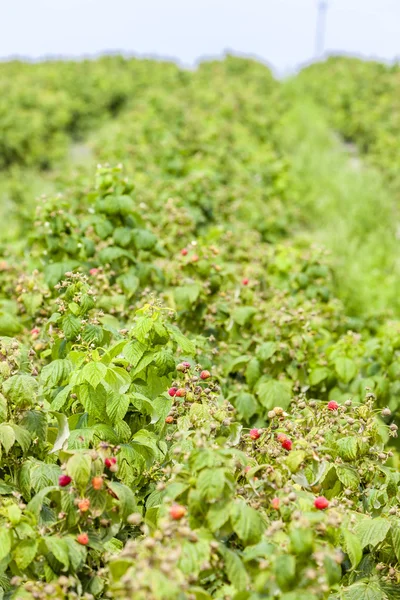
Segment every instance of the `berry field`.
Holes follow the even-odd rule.
[[[0,244],[0,600],[62,599],[171,600],[392,600],[400,599],[400,458],[397,433],[400,410],[400,67],[338,57],[311,66],[282,83],[261,63],[233,56],[200,64],[195,71],[182,70],[173,63],[115,57],[80,62],[0,63],[0,215],[4,224]]]

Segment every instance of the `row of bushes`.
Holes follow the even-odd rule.
[[[44,197],[20,225],[25,237],[8,246],[0,268],[1,397],[0,457],[0,582],[5,598],[19,598],[224,599],[339,600],[395,598],[400,580],[400,523],[395,419],[399,404],[400,324],[376,318],[350,318],[335,296],[334,271],[324,250],[293,239],[293,227],[300,220],[291,168],[279,145],[279,127],[288,105],[268,70],[255,62],[229,57],[223,62],[204,64],[195,73],[181,72],[173,87],[163,90],[148,71],[142,97],[101,130],[95,150],[96,157],[127,166],[98,167],[94,181],[84,172],[60,182],[61,195]]]

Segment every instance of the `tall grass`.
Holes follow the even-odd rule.
[[[282,143],[291,158],[294,176],[297,180],[298,199],[303,220],[300,236],[311,235],[316,242],[325,245],[331,252],[337,276],[338,293],[345,302],[350,313],[368,314],[383,310],[400,315],[400,234],[399,199],[394,190],[390,189],[381,174],[350,153],[344,144],[332,132],[320,109],[311,101],[296,90],[296,82],[288,82],[286,91],[292,100],[291,108],[282,123]]]

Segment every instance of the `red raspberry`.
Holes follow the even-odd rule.
[[[292,446],[292,442],[289,438],[285,438],[287,439],[282,440],[281,444],[283,448],[289,451],[291,450]]]
[[[76,539],[79,544],[86,546],[89,542],[89,538],[87,533],[82,533],[78,535],[77,535]]]
[[[339,406],[337,402],[333,401],[329,401],[327,406],[328,410],[333,411],[337,410]]]
[[[179,388],[176,392],[175,396],[176,395],[178,397],[185,397],[186,395],[186,389],[182,388]]]
[[[187,511],[185,507],[177,504],[175,504],[170,508],[169,513],[172,519],[176,520],[180,520],[181,519],[185,516]]]
[[[166,423],[169,424],[173,423],[174,419],[173,416],[169,415],[171,416],[167,416],[165,420]]]
[[[201,370],[200,377],[203,380],[205,380],[212,376],[208,370],[203,370],[202,372]]]
[[[178,388],[174,387],[172,387],[168,390],[168,394],[172,397],[174,397],[176,395]]]
[[[329,502],[325,497],[321,496],[319,497],[317,497],[314,501],[314,507],[319,510],[323,510],[325,509],[329,506]]]
[[[258,429],[255,428],[250,430],[250,438],[253,440],[255,440],[259,438],[261,434],[260,433]]]
[[[72,479],[70,476],[66,475],[60,475],[58,481],[60,487],[65,487],[67,486],[71,483]]]
[[[39,335],[40,331],[40,329],[36,327],[34,328],[30,331],[30,334],[35,337]]]
[[[98,268],[91,268],[89,271],[90,275],[94,276],[98,274],[99,270]]]
[[[244,278],[242,281],[242,283],[245,287],[246,286],[249,284],[249,280],[248,278]]]
[[[115,457],[109,457],[111,458],[106,458],[104,461],[105,466],[110,469],[112,466],[116,464],[117,460]]]
[[[181,255],[184,256],[186,256],[188,254],[188,250],[185,248],[184,247],[181,251]]]

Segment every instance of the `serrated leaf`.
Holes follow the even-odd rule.
[[[184,354],[186,354],[190,356],[194,356],[196,352],[196,347],[194,342],[189,339],[182,333],[178,327],[172,325],[168,325],[167,327],[173,338]]]
[[[69,559],[68,546],[64,539],[56,536],[49,536],[44,538],[48,551],[52,553],[57,560],[67,568],[68,568],[69,564]]]
[[[115,493],[118,498],[120,505],[120,516],[124,521],[131,513],[137,512],[138,508],[135,496],[131,489],[127,486],[121,483],[115,481],[107,482],[108,487]]]
[[[203,498],[210,502],[220,499],[224,489],[225,483],[225,471],[222,469],[203,469],[198,476],[197,481],[197,488],[202,498]]]
[[[68,475],[73,479],[74,484],[83,489],[85,488],[89,480],[91,471],[91,457],[87,454],[77,452],[69,459],[67,463],[67,471]]]
[[[253,395],[249,393],[245,392],[240,392],[237,396],[234,402],[237,410],[244,420],[248,421],[257,411],[259,405]]]
[[[372,581],[366,582],[360,581],[343,590],[342,595],[342,600],[386,600],[387,597],[383,593],[380,586],[377,581]]]
[[[322,382],[323,381],[329,376],[330,372],[328,368],[324,367],[319,367],[312,370],[309,377],[310,384],[311,386],[315,386]]]
[[[265,342],[258,347],[256,351],[256,355],[259,360],[264,362],[268,360],[276,353],[277,349],[277,344],[274,342]]]
[[[147,350],[147,346],[144,344],[136,340],[130,342],[124,347],[123,352],[124,357],[130,362],[133,367],[136,367],[142,357]]]
[[[36,538],[32,539],[27,539],[20,541],[13,551],[13,557],[19,569],[23,571],[29,566],[34,559],[38,550],[39,542],[40,541]]]
[[[344,550],[348,555],[353,569],[357,567],[363,556],[363,552],[362,547],[360,541],[357,536],[348,530],[343,528],[342,531],[344,542]]]
[[[266,409],[270,410],[275,407],[280,407],[286,410],[289,406],[291,401],[291,394],[289,385],[279,381],[271,379],[271,380],[266,381],[257,386],[257,395],[261,403]]]
[[[18,406],[30,406],[36,401],[36,397],[38,386],[37,381],[32,376],[22,373],[13,376],[3,382],[2,389],[7,398]]]
[[[357,490],[360,482],[360,478],[356,469],[348,465],[336,465],[335,467],[338,478],[343,484],[347,488]]]
[[[224,560],[226,573],[229,580],[236,589],[238,591],[245,590],[249,583],[249,577],[243,564],[239,556],[234,551],[230,550],[221,544],[219,547],[219,551]]]
[[[11,532],[8,528],[1,527],[0,530],[0,561],[4,561],[3,560],[9,553],[11,549],[11,542],[12,544],[11,536]]]
[[[235,308],[232,312],[232,318],[235,323],[241,326],[243,326],[249,323],[257,312],[256,308],[249,306],[242,306]]]
[[[298,470],[300,466],[303,462],[306,456],[306,452],[302,450],[296,450],[292,451],[286,456],[285,461],[291,472],[294,473]]]
[[[358,451],[358,439],[354,436],[342,438],[336,441],[336,445],[339,456],[345,460],[352,461],[357,457]]]
[[[264,525],[260,514],[254,509],[247,505],[245,501],[241,500],[237,500],[232,504],[230,514],[232,526],[234,531],[243,542],[245,545],[254,544],[260,541],[264,529]]]
[[[107,371],[107,366],[100,362],[90,362],[84,366],[81,372],[81,377],[85,380],[95,389],[105,378]]]
[[[123,395],[114,393],[109,395],[106,405],[106,411],[109,418],[112,424],[122,420],[125,416],[130,404],[130,396],[126,394]]]
[[[68,379],[69,376],[73,369],[73,364],[69,360],[65,359],[57,359],[54,360],[43,368],[40,375],[40,380],[43,385],[50,388],[58,385],[62,385],[64,381]]]
[[[32,440],[31,436],[28,430],[15,424],[10,424],[14,432],[15,438],[17,442],[20,446],[24,454],[27,452],[31,444]]]
[[[49,452],[50,454],[62,449],[64,443],[68,440],[70,433],[67,417],[64,414],[52,411],[48,411],[56,418],[58,424],[58,428],[57,437],[54,443],[52,450]]]
[[[77,317],[72,314],[68,314],[63,317],[61,324],[61,328],[67,340],[72,340],[76,338],[80,332],[81,326],[81,320]]]
[[[375,547],[385,539],[387,534],[390,529],[391,524],[388,519],[378,517],[374,519],[367,518],[358,523],[355,529],[355,533],[360,541],[362,548],[364,548],[369,545]]]
[[[10,450],[16,441],[15,433],[13,429],[10,425],[4,424],[0,424],[0,443],[4,450],[7,455]]]
[[[339,358],[335,360],[335,369],[339,379],[345,383],[349,383],[355,376],[357,372],[357,367],[354,361],[348,358]]]

